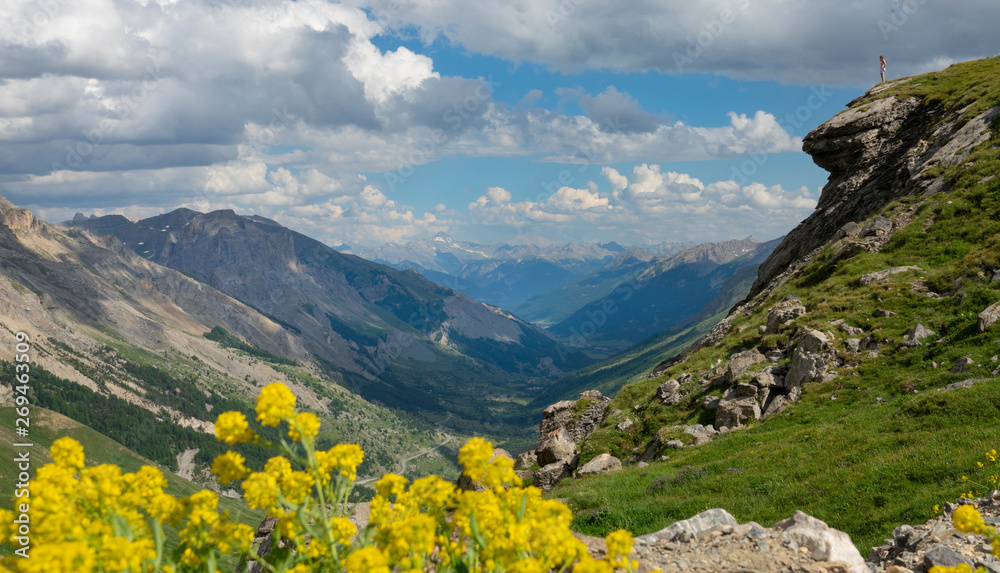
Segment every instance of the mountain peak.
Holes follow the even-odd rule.
[[[453,239],[445,232],[441,231],[432,236],[432,240],[435,241],[447,243],[454,243]]]

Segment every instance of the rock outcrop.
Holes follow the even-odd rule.
[[[590,390],[581,393],[576,401],[566,400],[555,403],[544,409],[542,422],[540,424],[540,432],[542,436],[550,434],[561,428],[565,429],[570,439],[578,444],[588,436],[603,422],[610,399],[604,396],[598,390]]]

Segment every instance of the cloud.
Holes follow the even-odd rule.
[[[379,10],[390,16],[389,25],[396,29],[416,28],[425,43],[441,37],[472,52],[502,57],[515,62],[533,61],[566,73],[599,68],[627,72],[709,72],[736,78],[779,81],[794,84],[871,86],[877,79],[878,54],[885,53],[895,78],[927,71],[927,63],[947,58],[958,62],[997,54],[993,22],[1000,20],[1000,5],[992,0],[969,0],[959,3],[926,2],[922,0],[898,0],[882,2],[789,2],[782,0],[643,1],[626,6],[592,1],[543,0],[517,3],[495,0],[468,3],[457,0],[418,0],[402,3],[392,0],[355,0],[353,4]]]
[[[628,93],[620,92],[613,86],[609,86],[605,91],[595,96],[585,95],[580,99],[580,103],[587,113],[590,119],[604,131],[617,131],[627,133],[646,133],[655,131],[661,122],[657,117],[642,110],[638,101]]]

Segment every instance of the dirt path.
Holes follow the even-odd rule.
[[[431,452],[449,443],[454,438],[449,434],[444,434],[446,439],[434,446],[425,449],[400,461],[401,466],[398,474],[402,475],[406,471],[408,462]],[[379,479],[381,479],[378,477],[363,479],[356,482],[357,485],[366,485],[370,483],[373,483]]]

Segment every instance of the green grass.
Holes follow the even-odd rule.
[[[968,106],[969,110],[965,114],[967,118],[972,118],[1000,103],[1000,56],[955,64],[942,71],[906,78],[900,84],[859,101],[857,105],[862,106],[885,97],[894,96],[900,99],[915,97],[926,105],[941,108],[954,113]]]
[[[690,397],[673,408],[650,402],[658,384],[687,372],[706,378],[734,352],[753,347],[765,350],[788,346],[798,328],[809,327],[834,333],[836,350],[844,363],[833,381],[805,385],[803,401],[751,428],[724,435],[701,447],[659,452],[671,456],[644,469],[629,468],[619,473],[562,482],[552,495],[569,499],[576,512],[575,527],[585,533],[602,535],[622,526],[644,534],[711,507],[724,507],[741,521],[754,520],[768,526],[800,509],[848,533],[864,555],[901,523],[919,524],[933,515],[932,507],[968,492],[981,495],[993,489],[1000,466],[985,459],[983,453],[1000,446],[1000,379],[992,377],[1000,350],[1000,325],[980,334],[977,313],[1000,299],[1000,283],[990,282],[1000,263],[1000,150],[996,136],[973,150],[963,165],[938,170],[952,186],[951,192],[904,199],[883,209],[885,217],[911,211],[914,219],[878,253],[866,253],[832,265],[832,244],[746,316],[738,316],[721,344],[699,350],[657,379],[641,380],[623,388],[608,409],[622,411],[608,419],[582,446],[581,464],[605,450],[625,459],[643,452],[659,429],[679,424],[714,423],[714,414],[701,408],[705,395],[721,395],[723,388],[704,389],[694,380],[682,386]],[[1000,99],[1000,58],[956,66],[894,88],[923,96],[949,113],[972,103],[971,115]],[[791,293],[799,297],[809,312],[775,334],[760,335],[769,307]],[[878,357],[849,355],[834,320],[861,327],[881,344]],[[895,275],[883,284],[861,286],[857,279],[864,274],[900,265],[917,265],[923,270]],[[937,333],[916,349],[898,347],[904,333],[919,322]],[[670,485],[669,479],[686,465],[703,470],[698,479]],[[949,372],[956,358],[971,357],[977,364],[967,373]],[[940,392],[945,385],[970,378],[984,379],[972,388]],[[971,75],[977,76],[972,89],[978,100],[968,100],[957,87]],[[614,426],[627,416],[637,423],[621,433]],[[896,312],[892,318],[876,318],[877,308]],[[740,378],[748,380],[762,365]]]

